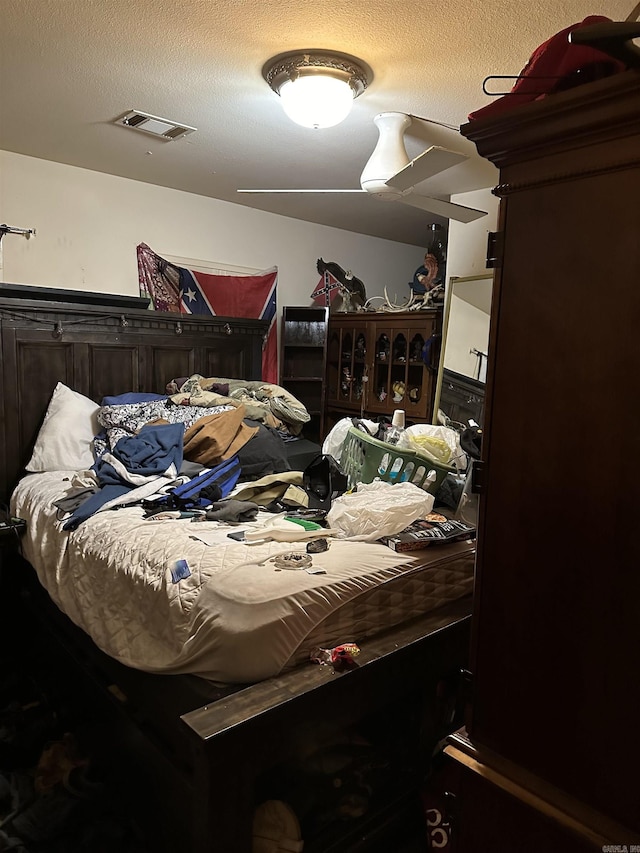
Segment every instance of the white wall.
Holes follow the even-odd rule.
[[[28,240],[21,236],[5,235],[2,244],[1,282],[130,295],[139,295],[135,247],[143,241],[158,253],[257,269],[279,268],[278,303],[282,305],[311,305],[310,295],[319,279],[315,264],[319,257],[336,262],[364,281],[368,296],[382,295],[385,284],[404,294],[416,268],[422,263],[424,249],[309,223],[210,198],[8,152],[0,151],[0,223],[37,230],[36,236]]]
[[[492,271],[486,269],[486,254],[488,233],[496,230],[499,201],[488,188],[477,191],[452,196],[452,201],[488,211],[488,215],[468,224],[451,221],[449,226],[447,280],[452,276],[463,277],[486,275]],[[452,296],[445,348],[444,365],[449,369],[471,377],[485,379],[486,359],[482,359],[482,371],[479,378],[476,370],[478,358],[469,351],[474,348],[487,353],[489,326],[489,318],[475,307],[454,296]]]
[[[462,277],[485,274],[489,272],[486,268],[486,258],[488,234],[497,230],[499,199],[491,193],[490,188],[452,196],[451,201],[487,211],[488,215],[467,224],[451,221],[449,227],[447,277],[456,276]]]

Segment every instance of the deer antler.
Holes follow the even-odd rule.
[[[382,307],[383,311],[393,312],[399,312],[408,310],[413,304],[415,299],[415,295],[412,291],[407,301],[401,304],[392,301],[388,295],[386,285],[384,289],[385,302]]]

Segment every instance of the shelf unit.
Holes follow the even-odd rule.
[[[397,407],[405,410],[408,422],[430,422],[433,412],[433,402],[441,339],[441,309],[435,308],[411,312],[334,314],[330,317],[327,351],[327,398],[329,426],[341,417],[357,415],[373,418],[385,415],[390,416]],[[423,348],[430,342],[429,364],[425,364]]]
[[[303,429],[304,437],[320,444],[324,436],[325,386],[327,328],[329,312],[328,307],[285,306],[283,309],[281,335],[280,384],[305,405],[311,417],[310,422]]]

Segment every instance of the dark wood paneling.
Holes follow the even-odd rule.
[[[246,341],[229,339],[218,348],[206,348],[204,357],[204,361],[207,366],[208,376],[229,377],[244,376],[247,351]],[[260,350],[258,356],[261,360],[261,342],[259,342]]]
[[[198,351],[195,346],[176,344],[172,347],[171,342],[163,340],[160,344],[147,347],[147,365],[146,372],[148,380],[146,390],[156,393],[163,393],[168,382],[174,378],[187,377],[196,372],[196,365],[199,361],[197,357]]]
[[[7,440],[14,442],[17,436],[18,441],[15,458],[26,464],[43,418],[43,413],[37,389],[41,389],[50,397],[59,380],[71,386],[74,380],[74,349],[72,344],[62,344],[35,333],[28,333],[27,339],[15,338],[15,384],[11,386],[11,379],[7,380],[8,397],[7,422]]]
[[[133,391],[141,390],[141,378],[139,372],[139,347],[134,345],[124,346],[112,346],[105,344],[89,344],[88,348],[88,396],[99,402],[103,397]]]

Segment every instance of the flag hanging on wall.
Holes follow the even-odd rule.
[[[328,306],[340,292],[341,284],[328,270],[325,270],[310,297],[317,303],[321,305]]]
[[[278,382],[276,305],[277,291],[277,267],[255,274],[219,273],[208,273],[175,265],[155,253],[145,244],[139,244],[137,251],[140,292],[151,299],[154,309],[190,314],[230,317],[259,318],[269,322],[262,354],[262,380],[274,384]]]

